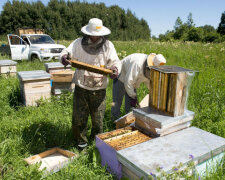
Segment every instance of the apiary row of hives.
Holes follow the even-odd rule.
[[[50,98],[52,93],[55,94],[61,94],[62,91],[73,91],[73,90],[75,86],[72,82],[74,71],[71,70],[71,67],[67,67],[65,70],[64,67],[61,63],[56,62],[56,63],[45,63],[46,71],[41,70],[35,71],[26,71],[18,72],[18,76],[20,81],[20,86],[21,94],[23,101],[24,105],[29,106],[33,106],[37,105],[39,100],[42,99],[48,99]]]

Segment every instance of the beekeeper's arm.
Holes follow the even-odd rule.
[[[140,67],[136,64],[135,63],[131,65],[128,70],[125,77],[124,82],[125,89],[127,93],[131,98],[135,99],[137,96],[136,92],[134,91],[135,87],[134,89],[134,84],[135,84],[138,78],[138,74],[140,73]]]
[[[114,72],[112,76],[109,76],[113,79],[117,77],[120,74],[121,70],[121,61],[119,59],[114,46],[109,40],[109,51],[107,57],[106,68],[114,70],[112,71]]]
[[[65,66],[69,64],[70,63],[66,60],[71,59],[73,48],[76,40],[72,42],[67,48],[63,49],[63,50],[60,55],[60,62]]]

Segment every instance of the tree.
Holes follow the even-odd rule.
[[[180,29],[181,24],[182,26],[182,21],[180,17],[178,17],[175,22],[174,28],[176,31],[179,27]]]
[[[193,27],[194,26],[194,22],[192,17],[192,13],[189,13],[188,17],[187,18],[187,23],[188,27]]]
[[[184,40],[184,37],[186,37],[188,32],[188,28],[189,29],[187,25],[188,24],[182,24],[180,27],[175,30],[174,35],[173,34],[174,39],[180,39]]]
[[[115,40],[134,40],[143,39],[147,40],[150,39],[150,29],[147,23],[144,19],[139,19],[129,10],[126,11],[117,6],[106,7],[104,3],[99,4],[95,3],[80,2],[79,0],[75,1],[55,0],[50,0],[47,6],[43,5],[41,1],[32,2],[24,1],[13,0],[6,2],[0,15],[0,34],[10,33],[14,32],[16,28],[26,27],[35,28],[41,28],[45,29],[46,33],[56,39],[69,39],[71,40],[83,35],[81,31],[81,27],[87,24],[90,18],[96,17],[102,19],[105,26],[109,28],[111,31],[110,39]]]
[[[216,31],[214,27],[210,25],[205,25],[198,28],[202,28],[203,29],[205,33],[214,32]]]
[[[203,38],[203,30],[200,28],[193,27],[189,30],[188,35],[188,41],[192,41],[197,42],[202,40]]]
[[[217,31],[219,33],[222,35],[225,35],[225,11],[224,11],[221,16],[221,22],[219,24]]]

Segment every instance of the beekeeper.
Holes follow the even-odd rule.
[[[87,133],[88,129],[87,124],[89,115],[91,116],[92,122],[91,137],[94,138],[96,134],[103,132],[103,120],[106,107],[106,88],[108,84],[108,80],[106,75],[99,74],[80,69],[76,69],[74,77],[75,84],[75,88],[73,102],[72,129],[74,137],[78,144],[78,147],[82,148],[86,147],[88,142]],[[62,51],[61,56],[61,63],[65,65],[69,64],[68,59],[75,59],[79,61],[100,67],[104,67],[113,70],[113,74],[109,76],[113,79],[117,77],[121,70],[121,63],[118,57],[114,46],[111,41],[107,40],[105,36],[110,34],[111,32],[107,27],[103,26],[103,21],[97,18],[93,18],[89,20],[87,25],[81,28],[81,30],[84,34],[84,36],[75,40],[70,44],[68,48]]]
[[[137,95],[136,90],[140,85],[142,83],[146,84],[146,85],[149,89],[149,81],[148,76],[150,76],[150,74],[149,70],[146,66],[156,66],[163,65],[167,62],[163,55],[159,54],[152,53],[148,55],[139,53],[135,53],[128,56],[121,60],[122,66],[121,72],[118,78],[113,79],[113,101],[111,111],[111,118],[113,121],[118,119],[120,116],[120,110],[124,96],[125,96],[125,112],[128,113],[132,107],[136,107],[138,102],[137,101]]]

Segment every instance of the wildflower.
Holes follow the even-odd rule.
[[[174,171],[178,171],[178,168],[174,168]]]
[[[198,180],[201,180],[200,176],[198,176]]]
[[[154,177],[156,177],[155,174],[154,175],[151,171],[150,175]]]
[[[189,156],[193,161],[194,157],[191,153]]]

